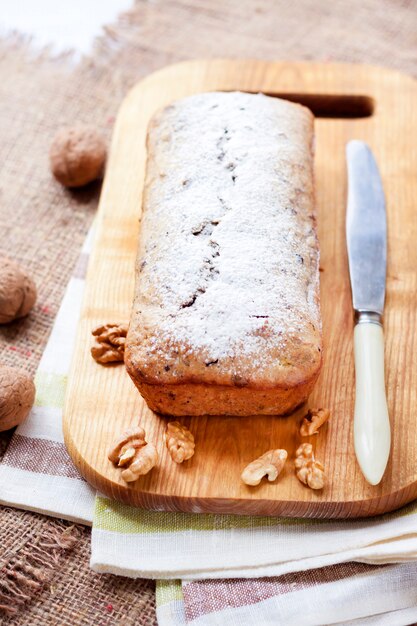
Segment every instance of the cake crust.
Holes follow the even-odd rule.
[[[136,274],[135,295],[125,352],[126,369],[152,410],[173,415],[225,414],[238,415],[287,413],[308,398],[321,367],[321,324],[319,306],[319,251],[315,225],[313,167],[313,116],[307,108],[286,101],[261,95],[219,92],[196,95],[174,103],[155,116],[150,122],[147,141],[148,157]]]

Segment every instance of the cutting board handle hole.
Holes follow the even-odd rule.
[[[311,109],[315,116],[321,118],[341,118],[345,119],[366,118],[373,115],[375,108],[375,102],[372,97],[364,95],[342,95],[320,94],[292,93],[275,92],[265,91],[265,95],[289,100],[293,102],[301,104]],[[248,91],[248,93],[256,93],[254,92]]]

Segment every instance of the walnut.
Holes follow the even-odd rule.
[[[31,409],[33,405],[35,397],[35,386],[32,379],[25,373],[17,369],[3,365],[0,365],[0,431],[4,431],[14,427],[24,421]]]
[[[121,472],[121,477],[127,482],[134,482],[140,477],[138,476],[147,474],[158,463],[158,454],[154,445],[145,441],[145,431],[140,427],[135,427],[128,430],[113,444],[109,452],[108,457],[110,461],[119,467],[126,468]]]
[[[270,450],[246,466],[241,475],[242,481],[246,484],[252,486],[258,485],[264,476],[268,476],[268,480],[271,482],[277,478],[284,466],[288,455],[286,450],[282,449],[273,449],[275,450]]]
[[[297,477],[302,483],[315,490],[322,489],[324,485],[324,468],[322,464],[314,459],[313,445],[308,443],[304,443],[296,450],[295,468]]]
[[[104,140],[94,127],[79,125],[69,128],[60,130],[54,138],[50,148],[50,165],[52,173],[59,182],[67,187],[80,187],[102,176],[106,155],[106,145]]]
[[[158,462],[158,454],[154,444],[149,443],[137,451],[129,465],[121,474],[122,478],[127,482],[132,482],[137,480],[140,475],[144,475],[150,472],[150,471]]]
[[[28,275],[25,270],[14,261],[6,257],[0,257],[0,323],[4,324],[27,315],[35,303],[37,294],[36,287],[33,281]]]
[[[124,358],[124,351],[127,332],[128,328],[128,324],[107,324],[99,327],[92,331],[93,336],[96,338],[96,343],[91,349],[91,353],[94,359],[99,363],[104,364],[114,362],[123,362]]]
[[[304,437],[313,435],[318,433],[319,428],[328,420],[330,416],[330,411],[327,409],[320,408],[316,409],[309,409],[307,415],[303,419],[300,429],[300,434]]]
[[[175,420],[174,422],[168,423],[165,435],[167,447],[171,456],[172,460],[178,463],[188,460],[193,456],[195,447],[194,438],[190,431],[184,426]]]

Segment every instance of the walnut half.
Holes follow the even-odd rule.
[[[158,462],[158,454],[154,445],[150,443],[145,444],[147,445],[136,451],[131,459],[127,469],[123,470],[121,476],[127,482],[133,482],[137,480],[139,476],[147,474]]]
[[[268,476],[268,480],[271,482],[277,478],[284,466],[288,455],[286,450],[282,449],[273,449],[275,450],[270,450],[246,466],[241,475],[241,478],[244,483],[251,486],[255,486],[259,484],[264,476]]]
[[[328,420],[330,416],[330,412],[328,409],[318,408],[319,409],[314,408],[309,409],[307,415],[303,419],[300,429],[300,435],[304,437],[313,435],[318,433],[319,428]]]
[[[313,448],[312,444],[304,443],[299,446],[296,452],[295,466],[297,478],[304,484],[315,490],[322,489],[324,486],[324,466],[314,458]]]
[[[165,435],[167,447],[173,461],[177,463],[181,463],[191,458],[194,454],[195,447],[194,438],[191,432],[184,426],[178,422],[174,421],[168,423]]]
[[[121,475],[126,482],[133,482],[137,480],[139,476],[147,474],[158,462],[158,454],[154,445],[145,441],[145,431],[140,427],[128,429],[116,442],[115,440],[108,454],[109,460],[117,466],[123,468]]]
[[[128,328],[128,324],[105,324],[94,329],[92,333],[96,341],[95,345],[91,349],[91,353],[93,357],[98,363],[103,364],[114,362],[123,362],[124,358],[124,351],[127,332]]]

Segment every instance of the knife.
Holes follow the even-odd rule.
[[[354,338],[355,381],[354,444],[356,456],[363,475],[371,485],[377,485],[382,479],[389,457],[391,441],[390,424],[385,389],[384,366],[384,343],[382,323],[385,295],[387,247],[387,235],[385,202],[381,179],[374,156],[365,142],[354,140],[347,143],[348,194],[346,224],[346,231],[350,278],[355,319]]]

